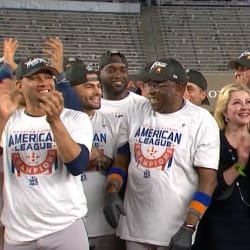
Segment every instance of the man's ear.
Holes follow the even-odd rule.
[[[22,80],[16,80],[15,82],[17,90],[20,90],[18,91],[23,92],[22,86],[23,86]]]
[[[206,91],[202,91],[201,94],[201,99],[202,101],[205,100],[206,96],[207,96],[207,92]]]
[[[20,90],[21,90],[22,86],[22,84],[20,80],[16,80],[15,83],[17,89]]]
[[[23,93],[22,85],[22,81],[20,80],[16,80],[15,83],[16,90],[21,93]]]
[[[186,89],[186,84],[180,83],[176,83],[176,87],[177,91],[182,93],[183,96]]]
[[[22,84],[23,83],[19,80],[17,81],[16,79],[15,84],[15,85],[17,92],[20,92],[18,93],[22,96],[21,97],[19,101],[20,106],[25,106],[25,99],[23,95]]]

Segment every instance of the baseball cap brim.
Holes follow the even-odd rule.
[[[128,68],[128,63],[126,58],[125,55],[118,50],[109,50],[102,54],[102,55],[99,62],[99,70],[103,69],[105,66],[111,63],[121,63],[125,64]]]
[[[56,69],[52,67],[47,66],[45,67],[41,67],[37,69],[35,69],[23,75],[23,77],[27,77],[27,78],[32,76],[33,75],[41,72],[45,72],[50,74],[53,75],[57,76],[59,73]]]
[[[228,67],[231,69],[233,69],[237,68],[238,65],[241,65],[239,61],[240,60],[232,60],[228,63]]]
[[[238,67],[239,65],[245,67],[250,68],[250,62],[249,60],[235,59],[237,60],[232,60],[228,63],[228,67],[231,69],[234,69]]]
[[[66,78],[69,82],[71,86],[74,86],[88,82],[87,76],[88,72],[88,70],[83,66],[79,64],[74,64],[76,65],[72,65],[72,67],[67,69],[65,72]]]
[[[142,80],[142,81],[146,81],[150,80],[158,82],[166,81],[166,79],[167,81],[166,76],[163,76],[159,74],[157,74],[153,72],[143,72],[145,73],[140,73],[138,76],[138,78]]]
[[[21,80],[24,77],[28,78],[35,74],[44,72],[45,73],[52,74],[50,75],[56,76],[60,73],[54,68],[49,66],[41,67],[34,69],[30,71],[25,74],[22,74],[21,68],[20,67],[22,66],[18,66],[16,70],[16,78],[17,80]]]

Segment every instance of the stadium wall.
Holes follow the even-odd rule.
[[[206,78],[208,83],[208,90],[207,88],[208,97],[210,104],[209,106],[203,106],[210,111],[214,111],[214,109],[216,102],[218,94],[221,88],[226,85],[234,82],[234,72],[232,71],[228,72],[202,72]]]
[[[135,3],[125,2],[121,3],[117,2],[101,2],[79,1],[69,1],[59,0],[55,1],[49,0],[11,0],[0,0],[0,8],[26,9],[45,10],[71,11],[99,12],[125,13],[140,13],[140,3]]]

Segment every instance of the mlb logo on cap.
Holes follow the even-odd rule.
[[[239,57],[239,58],[244,57],[249,60],[250,60],[250,52],[248,51],[244,51]]]
[[[35,74],[42,72],[47,73],[48,73],[55,76],[59,74],[59,72],[54,68],[50,66],[49,65],[49,64],[45,59],[41,58],[30,58],[26,60],[21,62],[20,62],[16,70],[16,78],[17,80],[21,80],[24,77],[28,78]]]
[[[172,58],[168,58],[166,59],[162,59],[160,60],[147,63],[139,75],[139,78],[143,80],[143,81],[152,80],[157,82],[161,82],[169,80],[171,80],[175,82],[180,83],[186,84],[187,80],[187,76],[184,67],[176,60]]]
[[[250,68],[250,51],[245,51],[240,54],[239,58],[235,59],[236,60],[231,60],[228,65],[230,67],[228,68],[234,69],[238,68],[239,65],[243,67]]]

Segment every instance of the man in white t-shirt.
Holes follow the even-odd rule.
[[[128,72],[129,68],[128,66],[128,62],[125,56],[121,51],[117,50],[108,50],[102,54],[99,61],[99,76],[102,87],[103,92],[102,103],[100,111],[106,114],[112,115],[115,119],[119,127],[123,126],[128,115],[133,107],[138,105],[141,103],[147,102],[146,98],[128,90]],[[124,160],[119,158],[124,154],[126,155],[129,154],[127,145],[119,149],[116,158],[119,165],[119,161],[123,161]],[[116,249],[125,250],[125,246],[124,241],[118,240],[116,244]],[[125,182],[120,192],[120,196],[124,198]]]
[[[60,73],[57,77],[57,89],[64,94],[64,105],[69,108],[86,112],[91,118],[94,130],[94,145],[100,150],[96,152],[95,147],[92,148],[90,166],[93,166],[92,170],[101,170],[101,166],[107,169],[110,167],[111,161],[120,145],[116,143],[116,135],[123,116],[116,116],[117,106],[114,113],[110,111],[111,115],[95,110],[100,108],[103,99],[100,99],[102,93],[101,90],[102,85],[97,78],[96,72],[91,72],[86,69],[82,63],[72,65],[64,74],[62,65],[63,51],[63,46],[59,38],[55,37],[49,39],[46,43],[48,47],[45,52],[51,57],[52,64]],[[104,198],[105,178],[100,174],[104,171],[87,171],[82,178],[84,187],[88,200],[88,213],[86,217],[87,228],[91,249],[117,249],[121,250],[125,248],[119,239],[112,234],[116,231],[110,227],[105,220],[101,211],[104,203]],[[118,56],[118,62],[115,63],[114,68],[124,68]],[[101,62],[111,64],[108,57],[103,57]],[[127,65],[125,65],[125,79],[127,79]],[[116,74],[116,70],[111,67],[110,70]],[[121,78],[119,72],[117,78]],[[108,75],[113,75],[110,71]],[[105,154],[100,154],[101,150]],[[65,81],[65,74],[67,79]]]
[[[90,249],[101,250],[105,249],[112,250],[112,249],[116,250],[115,245],[115,231],[107,222],[102,211],[104,203],[104,192],[106,180],[106,175],[108,170],[111,166],[115,154],[116,146],[116,137],[118,133],[118,127],[114,117],[99,111],[101,104],[102,90],[97,72],[87,70],[83,65],[72,65],[72,68],[66,70],[66,77],[71,86],[72,90],[68,89],[66,91],[75,91],[82,107],[84,112],[90,117],[94,132],[93,144],[90,162],[88,168],[82,175],[82,181],[84,190],[87,198],[88,212],[85,217],[86,221],[86,227],[90,243]],[[68,84],[65,82],[60,84]],[[69,99],[66,103],[70,103]],[[60,90],[63,90],[61,85]]]
[[[14,60],[14,57],[18,44],[17,40],[13,38],[5,38],[3,44],[3,64],[0,69],[0,81],[7,78],[7,79],[11,79],[12,77],[13,71],[16,67],[17,65]],[[2,155],[2,148],[0,148],[0,211],[2,211],[2,198],[3,178]],[[0,222],[0,250],[4,249],[3,248],[3,239],[4,229],[2,224]],[[20,105],[22,104],[20,100]]]
[[[101,56],[99,64],[100,80],[102,85],[103,93],[101,112],[112,115],[116,118],[117,122],[121,122],[127,115],[134,106],[146,101],[148,100],[144,97],[129,91],[127,87],[128,83],[128,63],[126,58],[124,54],[119,51],[115,50],[108,50]]]
[[[208,111],[183,99],[187,81],[186,71],[176,59],[169,58],[161,60],[150,62],[141,74],[149,101],[133,107],[127,118],[127,130],[120,133],[120,140],[129,141],[131,156],[129,166],[119,167],[114,162],[114,170],[107,176],[106,199],[104,210],[106,218],[113,227],[117,226],[117,234],[126,241],[127,250],[146,250],[150,249],[161,250],[187,250],[191,248],[192,236],[198,222],[202,217],[211,201],[211,196],[216,185],[216,179],[219,155],[219,129],[214,119]],[[127,183],[124,201],[123,205],[118,193],[127,174]]]
[[[42,58],[31,58],[20,63],[16,70],[17,87],[25,99],[25,108],[19,108],[19,95],[10,80],[4,80],[0,86],[0,97],[1,101],[0,112],[0,125],[1,145],[3,149],[3,168],[4,174],[2,222],[5,227],[5,235],[4,250],[27,250],[50,249],[65,250],[72,249],[77,250],[88,249],[89,245],[86,230],[81,218],[86,215],[87,211],[86,199],[79,176],[87,166],[92,145],[93,131],[89,117],[84,113],[63,108],[63,99],[61,93],[55,90],[55,77],[58,73],[56,69],[52,67]]]

